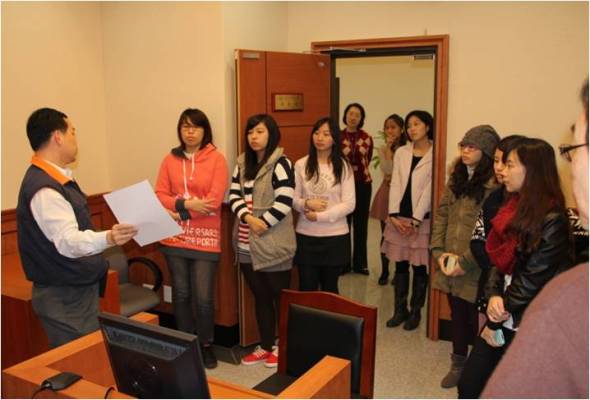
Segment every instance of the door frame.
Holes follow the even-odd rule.
[[[435,94],[434,109],[435,131],[433,152],[434,156],[433,186],[432,195],[432,211],[437,209],[445,184],[446,170],[448,83],[449,35],[433,35],[409,37],[347,40],[325,41],[311,42],[311,52],[316,53],[329,53],[338,50],[364,51],[362,49],[433,49],[435,54]],[[428,312],[427,336],[434,341],[439,339],[439,316],[441,312],[440,302],[444,293],[431,288]],[[436,263],[431,258],[430,272],[432,277]]]

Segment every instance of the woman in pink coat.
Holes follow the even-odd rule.
[[[417,110],[409,113],[404,121],[409,142],[396,151],[394,157],[394,167],[391,181],[389,203],[389,220],[386,227],[382,250],[389,260],[396,262],[396,269],[394,279],[394,316],[386,322],[388,327],[396,327],[405,321],[404,329],[413,330],[419,326],[421,309],[425,302],[428,283],[427,267],[429,259],[429,250],[432,174],[432,139],[434,135],[433,119],[429,112]],[[409,289],[409,268],[411,264],[413,271],[412,296],[410,301],[411,311],[407,310],[407,300]]]

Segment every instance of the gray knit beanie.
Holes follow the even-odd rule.
[[[480,149],[484,154],[493,159],[494,157],[495,150],[500,140],[500,137],[493,127],[489,125],[479,125],[468,130],[459,144],[462,145],[472,145]]]

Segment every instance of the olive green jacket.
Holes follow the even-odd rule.
[[[475,303],[478,287],[478,282],[481,271],[470,250],[470,243],[475,223],[483,202],[497,186],[491,179],[486,186],[485,195],[480,203],[476,203],[474,199],[465,197],[457,199],[451,190],[448,181],[433,219],[430,247],[436,265],[435,272],[432,278],[432,286],[437,289],[463,299],[471,303]],[[438,266],[438,258],[445,252],[453,253],[459,255],[459,263],[465,274],[460,276],[450,277],[443,274]]]

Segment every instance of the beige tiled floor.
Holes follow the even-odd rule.
[[[456,398],[456,389],[445,390],[440,387],[439,382],[447,371],[449,366],[450,343],[445,341],[431,341],[426,336],[426,308],[422,310],[423,321],[417,330],[409,332],[400,328],[385,328],[385,321],[391,317],[393,304],[393,290],[391,285],[379,286],[377,282],[380,272],[379,244],[380,236],[379,225],[377,221],[371,219],[369,227],[369,267],[372,274],[368,277],[356,274],[348,274],[342,277],[339,283],[341,294],[364,303],[378,306],[378,325],[375,380],[375,398]],[[265,367],[261,364],[249,367],[220,362],[218,368],[208,371],[209,375],[251,387],[276,371]]]

